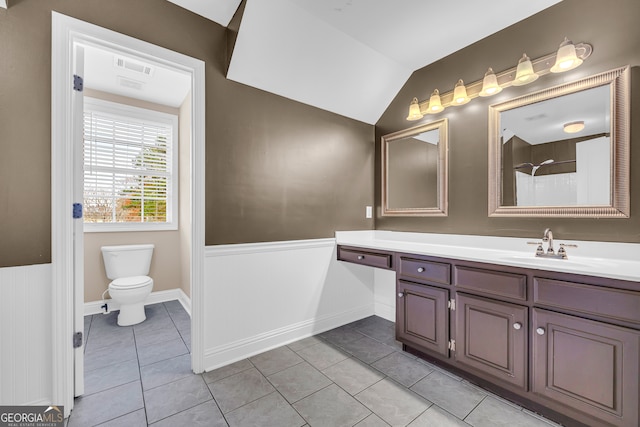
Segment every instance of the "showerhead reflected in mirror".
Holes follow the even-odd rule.
[[[489,192],[489,216],[559,216],[628,217],[628,68],[622,68],[518,98],[490,107],[489,146],[490,151]]]
[[[383,180],[382,187],[383,208],[382,215],[387,216],[447,216],[447,119],[412,128],[391,134],[382,137],[383,168],[382,173]]]

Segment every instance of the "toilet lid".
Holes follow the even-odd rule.
[[[109,284],[109,288],[116,289],[132,289],[146,286],[150,283],[153,283],[153,280],[148,276],[134,276],[130,277],[119,278],[114,280]]]

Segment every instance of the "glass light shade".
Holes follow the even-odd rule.
[[[517,67],[516,76],[512,84],[515,86],[520,86],[525,85],[537,80],[538,76],[533,70],[533,67],[530,58],[524,53],[523,56],[519,61]]]
[[[497,78],[491,67],[489,68],[484,77],[483,82],[482,90],[480,91],[479,96],[486,97],[494,95],[502,91],[502,87],[498,86]]]
[[[409,110],[409,114],[406,120],[413,121],[418,120],[424,117],[425,116],[421,113],[419,104],[418,99],[414,97],[410,105]]]
[[[576,68],[582,64],[583,60],[577,57],[575,47],[572,41],[565,37],[564,41],[561,43],[556,56],[556,60],[555,64],[551,67],[550,72],[555,73],[559,73],[571,70]]]
[[[468,96],[463,80],[460,79],[455,86],[453,96],[452,105],[463,105],[467,103],[471,100]]]
[[[435,89],[431,96],[429,101],[428,114],[435,114],[440,112],[444,110],[444,108],[442,105],[441,100],[438,89]]]
[[[563,129],[565,133],[575,133],[579,132],[584,129],[585,126],[584,121],[577,121],[573,122],[567,123],[563,125]]]

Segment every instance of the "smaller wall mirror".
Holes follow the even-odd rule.
[[[448,119],[438,121],[396,132],[382,137],[382,216],[447,216],[448,208],[448,196],[447,192],[448,174]]]
[[[628,66],[528,95],[489,107],[489,216],[595,217],[629,217],[629,211],[629,104],[628,93],[629,85]]]

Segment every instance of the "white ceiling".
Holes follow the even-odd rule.
[[[248,0],[245,9],[227,77],[232,80],[371,124],[375,123],[413,72],[560,1],[556,0],[449,0],[445,1],[411,0]],[[241,0],[168,0],[225,26],[228,24]]]
[[[173,3],[226,27],[227,27],[230,21],[241,3],[241,0],[167,0]]]
[[[84,86],[88,88],[177,108],[181,106],[191,87],[191,80],[190,75],[130,56],[126,56],[112,51],[89,45],[84,46],[85,55]],[[118,58],[127,65],[123,67],[117,65]],[[139,71],[139,69],[148,71]]]
[[[227,78],[370,124],[375,123],[414,71],[547,7],[559,1],[555,0],[524,1],[506,0],[477,1],[471,0],[426,1],[421,0],[272,0],[248,0],[240,28]],[[456,12],[461,12],[455,25],[453,16]],[[487,3],[491,3],[491,10],[487,10]]]

